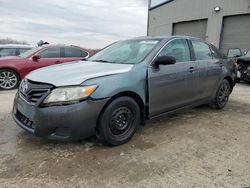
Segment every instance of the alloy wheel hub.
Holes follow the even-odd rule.
[[[7,72],[1,72],[0,75],[0,87],[4,89],[10,89],[14,88],[17,83],[17,79],[14,73],[6,71]]]
[[[230,88],[229,90],[228,85],[224,85],[220,88],[219,93],[218,102],[222,105],[223,105],[227,102],[229,95]]]

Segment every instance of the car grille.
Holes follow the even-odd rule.
[[[19,90],[20,95],[28,102],[32,104],[36,104],[40,102],[41,102],[42,98],[43,100],[49,92],[53,87],[54,86],[46,84],[34,82],[27,80],[23,80],[21,84]]]
[[[31,90],[31,91],[26,94],[26,95],[22,93],[22,95],[25,99],[26,100],[31,103],[35,104],[49,91],[47,90]]]
[[[17,110],[16,117],[22,124],[31,129],[34,129],[35,128],[33,122],[28,118],[20,112],[18,111]]]

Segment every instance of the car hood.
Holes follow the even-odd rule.
[[[39,69],[32,72],[26,76],[26,78],[32,81],[46,83],[51,84],[58,87],[59,86],[79,85],[83,82],[89,79],[105,76],[122,73],[128,72],[133,66],[134,65],[124,64],[103,63],[95,62],[89,62],[85,61],[83,62],[78,62],[55,65],[44,68]]]

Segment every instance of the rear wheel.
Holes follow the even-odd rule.
[[[213,107],[219,109],[223,109],[226,105],[229,99],[229,98],[231,91],[230,83],[226,80],[223,80],[219,87],[217,91],[216,96],[212,104],[210,105]]]
[[[98,123],[97,132],[97,136],[99,140],[109,145],[115,146],[123,144],[129,141],[133,136],[136,130],[136,129],[140,122],[140,110],[138,105],[132,98],[128,97],[120,97],[111,102],[105,109],[100,116]]]
[[[6,69],[2,69],[1,71],[0,69],[0,89],[3,90],[9,90],[14,89],[18,87],[20,81],[19,76],[15,71],[10,70]]]

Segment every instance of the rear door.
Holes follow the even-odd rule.
[[[187,40],[183,39],[174,39],[166,44],[159,53],[156,58],[164,55],[168,56],[172,56],[176,58],[176,64],[168,65],[160,65],[157,69],[153,66],[149,66],[148,70],[149,106],[150,116],[154,116],[164,112],[178,108],[187,104],[192,99],[193,95],[197,80],[196,76],[187,76],[194,73],[190,73],[190,67],[196,68],[195,62],[192,62],[189,46]],[[187,84],[187,80],[189,81]]]
[[[222,57],[213,49],[206,43],[200,40],[192,40],[192,44],[195,58],[197,63],[198,63],[198,71],[199,83],[198,81],[197,86],[199,97],[198,95],[199,99],[203,99],[211,96],[213,92],[219,81],[222,70],[223,64],[223,60],[221,60]]]

